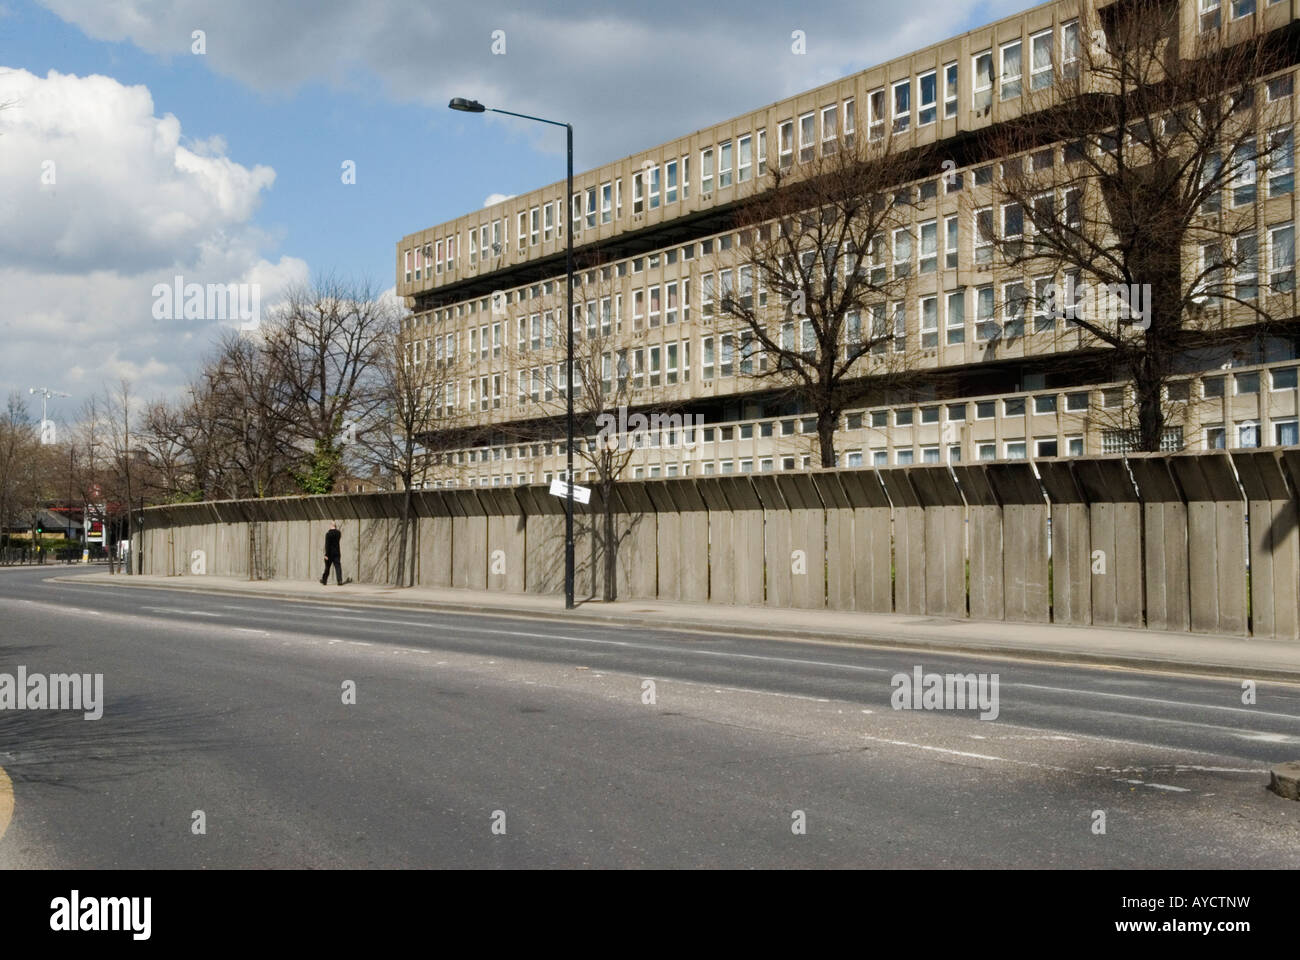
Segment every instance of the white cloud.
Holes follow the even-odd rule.
[[[492,193],[486,197],[483,203],[484,208],[490,207],[494,205],[513,198],[515,194]]]
[[[811,8],[736,0],[668,0],[612,6],[602,0],[542,0],[504,10],[492,4],[414,0],[230,0],[218,5],[206,0],[116,0],[41,0],[58,15],[98,40],[126,41],[165,57],[190,56],[191,31],[206,30],[208,67],[261,91],[289,91],[320,81],[371,91],[377,77],[391,100],[422,105],[445,129],[459,132],[484,123],[498,123],[553,152],[564,152],[564,136],[558,128],[492,115],[471,117],[446,110],[452,96],[574,124],[577,161],[582,169],[624,156],[960,33],[973,15],[984,23],[1024,8],[1024,0],[939,0],[910,8],[889,0],[828,0]],[[806,35],[806,55],[793,53],[791,35],[797,29]],[[494,31],[504,31],[505,54],[493,54]],[[510,148],[498,135],[498,149]]]
[[[53,72],[43,78],[18,70],[0,73],[0,101],[17,100],[16,106],[0,111],[0,180],[7,184],[5,201],[0,207],[0,289],[4,291],[0,322],[0,391],[44,385],[74,393],[72,405],[125,375],[141,396],[169,392],[184,384],[223,323],[215,320],[156,321],[152,314],[153,286],[181,274],[188,283],[260,283],[262,304],[269,304],[285,286],[307,279],[307,264],[293,257],[265,260],[266,237],[250,223],[264,190],[270,189],[276,175],[268,166],[245,166],[228,157],[220,137],[187,144],[179,120],[172,115],[156,116],[150,91],[102,76],[81,77]]]

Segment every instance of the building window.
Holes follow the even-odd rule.
[[[1216,426],[1210,426],[1205,429],[1205,448],[1208,450],[1219,449],[1225,449],[1226,445],[1226,429],[1221,425]]]
[[[1000,49],[1001,71],[1000,99],[1004,101],[1021,95],[1022,89],[1021,79],[1022,75],[1022,66],[1021,62],[1022,44],[1019,40],[1003,45]]]
[[[855,126],[855,101],[851,98],[843,101],[843,115],[842,138],[846,146],[851,148],[854,144]]]
[[[779,126],[778,136],[779,168],[786,169],[793,163],[793,121],[788,120],[782,122]]]
[[[1200,14],[1200,27],[1201,31],[1217,30],[1220,25],[1220,0],[1199,0]]]
[[[953,215],[945,218],[945,269],[956,269],[958,265],[959,221],[959,216]]]
[[[815,113],[809,112],[799,117],[799,159],[801,163],[811,162],[815,154]]]
[[[1084,441],[1082,436],[1076,436],[1067,438],[1067,455],[1073,457],[1084,455]]]
[[[944,115],[947,120],[957,116],[958,106],[958,64],[954,62],[946,65],[944,69]]]
[[[825,156],[835,152],[838,133],[838,107],[835,103],[823,108],[821,112],[822,134],[822,151]]]
[[[1000,336],[1001,330],[995,319],[995,293],[992,285],[977,288],[977,308],[975,320],[976,340],[992,340]]]
[[[737,140],[737,181],[742,183],[747,181],[751,178],[753,161],[752,152],[752,136],[747,135]]]
[[[882,87],[868,94],[868,137],[870,141],[877,141],[884,138],[886,109],[885,91]]]
[[[912,236],[908,228],[899,228],[893,231],[893,242],[894,246],[893,263],[894,275],[895,279],[909,276],[912,257]]]
[[[946,317],[947,343],[951,345],[964,343],[965,339],[965,290],[947,294],[946,301]]]
[[[1300,444],[1300,433],[1298,429],[1297,420],[1274,421],[1274,441],[1277,446],[1291,446]]]
[[[974,239],[974,259],[977,264],[992,262],[994,235],[993,212],[992,207],[985,207],[974,211],[975,226]]]
[[[1034,333],[1049,332],[1055,328],[1055,322],[1053,292],[1053,281],[1051,277],[1035,278],[1034,285],[1033,309],[1034,319]]]
[[[1042,394],[1033,397],[1033,408],[1035,414],[1054,414],[1057,410],[1057,397],[1053,394]]]
[[[910,465],[914,463],[914,451],[911,449],[898,449],[895,455],[895,463],[900,466],[905,465]]]
[[[714,175],[714,156],[712,147],[701,151],[701,192],[706,195],[711,194],[713,189]]]
[[[1026,443],[1022,440],[1008,441],[1005,445],[1005,450],[1004,455],[1006,459],[1026,459]]]
[[[1079,24],[1077,20],[1071,20],[1061,25],[1061,72],[1063,77],[1074,78],[1078,76],[1080,56],[1079,37]]]
[[[1256,151],[1253,143],[1242,143],[1233,152],[1231,161],[1235,172],[1232,183],[1233,206],[1247,205],[1254,202],[1256,197]]]
[[[934,122],[937,118],[937,74],[934,70],[921,75],[917,78],[918,98],[918,126],[923,126]]]
[[[1053,74],[1052,51],[1053,35],[1051,29],[1034,35],[1030,37],[1031,49],[1031,91],[1043,89],[1051,86],[1053,82]]]
[[[1058,457],[1058,441],[1054,438],[1048,439],[1035,439],[1035,457],[1042,458]]]
[[[1297,383],[1297,367],[1290,367],[1288,368],[1274,369],[1271,373],[1271,386],[1272,390],[1296,389]]]
[[[1231,7],[1232,19],[1236,20],[1253,14],[1255,9],[1255,0],[1232,0]]]
[[[911,112],[910,103],[911,80],[904,80],[894,83],[893,88],[893,131],[898,134],[909,129]]]
[[[1255,299],[1258,295],[1258,271],[1257,240],[1254,232],[1236,237],[1234,241],[1235,253],[1234,279],[1236,288],[1236,296],[1241,300]]]
[[[923,297],[920,304],[921,344],[923,349],[935,348],[938,344],[938,297]]]
[[[937,221],[932,220],[920,224],[920,247],[919,270],[921,274],[935,273],[937,266]]]
[[[978,113],[987,114],[991,106],[992,100],[993,78],[993,59],[992,50],[976,54],[972,58],[973,89],[972,100],[973,109]]]
[[[1269,228],[1269,283],[1272,291],[1289,293],[1295,289],[1295,258],[1294,227],[1292,223]]]
[[[1004,303],[1004,322],[1003,327],[1004,333],[1009,339],[1024,336],[1024,314],[1028,297],[1026,285],[1020,281],[1004,285],[1003,289]]]
[[[1256,421],[1249,421],[1237,424],[1238,434],[1238,446],[1242,448],[1255,448],[1260,446],[1260,424]]]
[[[1290,128],[1271,132],[1268,162],[1269,196],[1274,197],[1292,192],[1294,185],[1294,133]]]
[[[767,132],[765,129],[758,132],[757,158],[757,174],[760,178],[765,175],[767,171]],[[848,101],[851,107],[852,101]]]
[[[996,443],[980,443],[977,447],[977,456],[979,460],[996,460]]]
[[[1235,375],[1234,380],[1235,393],[1238,395],[1258,394],[1260,387],[1260,377],[1258,372],[1248,372]]]
[[[718,167],[718,185],[720,189],[731,186],[733,181],[732,167],[733,155],[733,144],[729,141],[719,144]]]

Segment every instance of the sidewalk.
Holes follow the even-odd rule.
[[[436,609],[460,612],[697,630],[790,639],[848,642],[951,653],[967,652],[1078,664],[1106,664],[1157,671],[1191,673],[1243,679],[1300,682],[1300,642],[1126,629],[955,620],[921,616],[635,600],[583,603],[573,611],[564,611],[562,597],[425,587],[399,588],[370,584],[321,587],[316,581],[254,581],[217,577],[114,576],[104,572],[67,578],[69,582],[121,588],[144,587],[322,603],[369,604],[392,608]]]

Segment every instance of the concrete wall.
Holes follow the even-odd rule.
[[[1300,535],[1295,494],[1300,473],[1300,449],[1194,453],[946,464],[620,482],[613,493],[617,596],[645,598],[1064,624],[1097,624],[1300,639]],[[168,505],[144,510],[135,548],[146,574],[194,577],[199,555],[210,575],[302,579],[320,576],[325,529],[335,521],[342,532],[344,574],[359,582],[392,583],[401,531],[401,494],[378,494]],[[564,586],[564,503],[541,486],[416,492],[408,525],[406,576],[417,584],[492,591],[560,594]],[[601,596],[605,577],[603,503],[598,491],[575,515],[576,597]]]

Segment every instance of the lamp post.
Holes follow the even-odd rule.
[[[560,223],[570,220],[566,235],[566,324],[568,328],[566,336],[566,433],[567,479],[565,533],[565,609],[574,609],[574,552],[573,519],[574,506],[573,491],[574,476],[573,465],[574,432],[573,375],[573,297],[574,275],[572,214],[573,194],[573,127],[569,124],[495,108],[488,108],[477,101],[456,97],[449,102],[449,109],[471,113],[494,112],[565,128],[567,139],[567,185],[565,211],[561,215]]]

